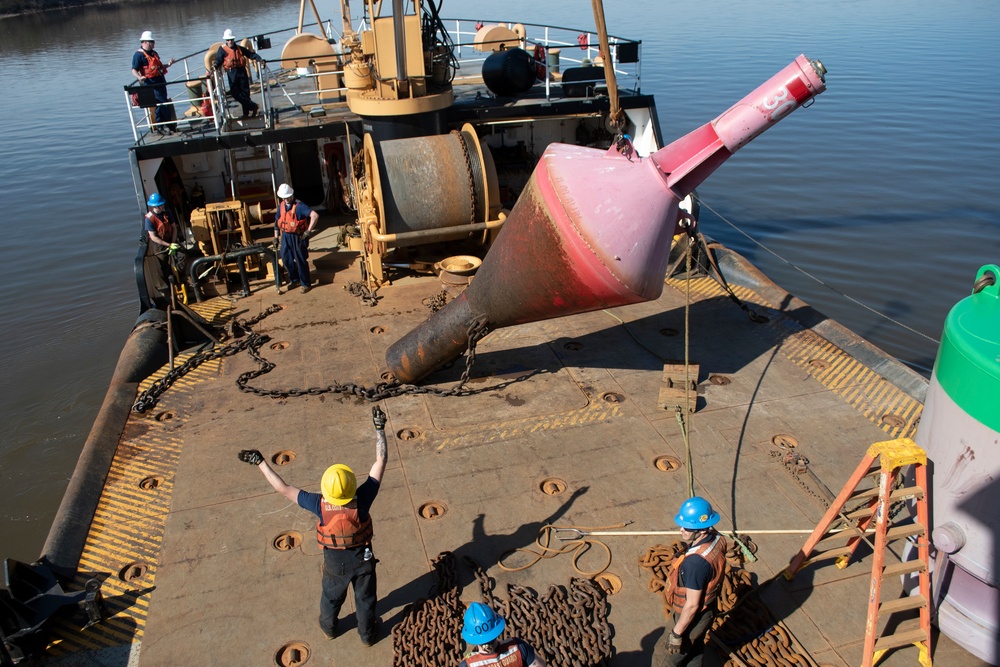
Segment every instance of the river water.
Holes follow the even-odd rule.
[[[912,1],[830,0],[824,3],[636,0],[604,3],[610,33],[643,40],[642,91],[655,94],[665,138],[671,140],[715,117],[801,53],[822,60],[829,71],[827,92],[740,152],[701,187],[703,231],[748,256],[775,281],[928,376],[948,308],[970,292],[976,270],[984,263],[1000,263],[1000,95],[995,67],[1000,60],[1000,4],[994,0]],[[191,2],[92,7],[0,20],[0,223],[5,241],[0,245],[0,309],[4,344],[0,347],[0,557],[35,560],[103,397],[121,346],[139,312],[131,269],[140,227],[125,149],[132,142],[122,92],[140,32],[153,29],[161,56],[179,57],[207,48],[227,28],[246,35],[296,24],[298,4],[287,0],[196,0]],[[587,27],[593,25],[587,0],[554,2],[451,0],[442,15]],[[338,7],[319,1],[322,19],[336,19]],[[278,43],[263,57],[277,58]]]

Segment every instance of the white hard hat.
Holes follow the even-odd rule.
[[[226,29],[224,33],[223,38],[225,40],[235,40],[235,36],[231,29]]]
[[[294,196],[294,191],[288,184],[282,183],[279,187],[277,193],[278,197],[282,199],[288,198]]]
[[[153,35],[151,31],[147,30],[142,33],[140,38],[140,42],[149,41],[155,41]]]

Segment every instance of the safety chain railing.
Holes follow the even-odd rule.
[[[496,583],[476,562],[466,556],[464,560],[477,580],[483,601],[506,620],[507,628],[502,638],[517,637],[527,642],[542,656],[550,667],[609,666],[613,650],[605,591],[591,579],[572,578],[569,587],[550,585],[547,592],[540,596],[532,590],[511,584],[507,584],[507,599],[503,600],[494,594]],[[460,600],[457,560],[452,552],[443,552],[432,563],[436,585],[435,594],[428,598],[421,598],[404,608],[402,621],[393,628],[393,667],[434,667],[458,663],[463,658],[462,622],[465,606]]]
[[[726,555],[726,567],[720,593],[716,603],[716,617],[706,639],[719,645],[726,654],[725,667],[769,667],[782,664],[787,667],[816,667],[816,663],[808,653],[791,635],[787,628],[771,616],[770,612],[757,595],[757,588],[749,572],[743,568],[745,557],[740,545],[732,544]],[[671,546],[657,545],[648,549],[639,560],[639,565],[650,571],[649,590],[661,596],[665,615],[669,618],[672,610],[666,595],[667,580],[674,562],[686,549],[688,545],[676,541]],[[747,538],[741,538],[753,553],[757,547]]]

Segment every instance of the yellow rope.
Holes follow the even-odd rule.
[[[625,527],[628,523],[622,523],[609,526],[593,527],[545,525],[541,527],[534,543],[540,551],[520,547],[504,552],[498,560],[498,566],[503,570],[509,572],[515,572],[527,569],[544,559],[552,558],[563,553],[573,553],[572,566],[575,572],[586,578],[592,578],[610,568],[612,557],[610,548],[603,542],[596,539],[584,538],[569,540],[560,548],[550,547],[553,532],[561,529],[576,530],[584,532]],[[603,548],[607,557],[606,563],[598,569],[591,571],[582,571],[578,565],[580,559],[592,546]],[[517,552],[531,554],[535,558],[530,562],[521,566],[508,566],[503,563],[506,558]]]
[[[686,287],[685,320],[684,360],[685,368],[685,403],[683,407],[677,406],[677,418],[681,429],[685,447],[688,489],[689,498],[695,496],[693,466],[688,427],[683,413],[692,414],[690,400],[690,362],[689,357],[690,335],[691,274],[693,238],[689,236],[686,252]]]

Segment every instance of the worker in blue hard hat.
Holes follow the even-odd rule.
[[[158,258],[162,282],[153,279],[152,284],[161,290],[165,288],[172,271],[171,263],[182,275],[186,258],[181,245],[178,242],[180,231],[178,225],[167,210],[165,197],[154,191],[147,200],[147,212],[143,219],[143,240],[146,244],[146,257]],[[153,270],[154,264],[145,266],[147,271]],[[181,280],[184,276],[178,276]],[[152,278],[151,274],[146,276]]]
[[[458,667],[491,667],[495,666],[512,667],[545,667],[545,661],[532,647],[522,640],[515,638],[500,642],[499,638],[504,632],[506,625],[505,619],[484,603],[472,602],[465,611],[462,637],[468,645],[470,651],[460,663]]]
[[[720,516],[706,499],[696,496],[684,501],[674,519],[681,530],[681,538],[686,544],[685,550],[674,562],[669,574],[665,594],[671,613],[664,636],[654,649],[652,667],[701,666],[706,634],[712,625],[718,597],[725,571],[727,542],[713,527],[719,522]]]

